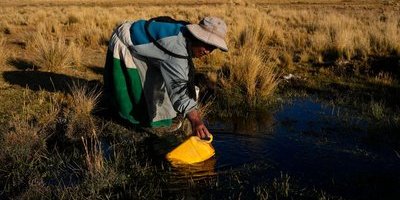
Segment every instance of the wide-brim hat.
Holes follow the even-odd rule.
[[[227,27],[225,23],[222,19],[215,17],[206,17],[200,21],[199,24],[192,24],[186,25],[186,26],[193,36],[203,42],[216,47],[226,52],[228,49],[227,45],[225,41],[225,37],[227,32]]]

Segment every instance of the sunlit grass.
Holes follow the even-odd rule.
[[[5,39],[2,37],[0,37],[0,67],[6,63],[8,59],[10,53],[7,50],[5,46]]]
[[[76,67],[81,67],[83,62],[83,52],[82,47],[75,43],[71,43],[70,46],[70,50],[71,64]]]
[[[245,49],[238,54],[241,56],[233,57],[235,59],[229,67],[229,76],[222,80],[223,87],[227,89],[232,88],[232,90],[240,91],[240,93],[245,100],[246,103],[250,105],[255,105],[258,100],[267,100],[268,97],[272,95],[278,84],[277,74],[276,73],[273,62],[268,62],[268,59],[263,57],[256,51],[249,49]]]
[[[36,62],[38,66],[42,67],[48,71],[55,71],[62,68],[67,67],[70,63],[70,48],[65,42],[65,38],[61,37],[53,39],[47,35],[37,34],[34,39],[32,46],[32,50],[35,58],[35,62]]]
[[[229,62],[225,65],[227,71],[221,79],[221,84],[227,99],[232,97],[230,97],[232,93],[237,93],[232,98],[240,98],[235,101],[241,101],[243,105],[248,105],[253,108],[258,103],[266,101],[270,97],[271,97],[278,85],[278,76],[276,59],[277,57],[274,51],[269,51],[267,50],[269,38],[268,31],[265,31],[268,24],[262,20],[262,14],[253,19],[255,23],[248,25],[241,24],[238,22],[237,36],[234,41],[235,42],[233,46],[237,48],[229,55]]]
[[[77,83],[75,83],[70,87],[71,91],[71,104],[70,112],[68,116],[67,136],[73,139],[80,139],[84,147],[86,163],[88,170],[91,174],[100,173],[104,170],[104,166],[103,153],[101,149],[101,143],[98,135],[101,131],[96,124],[92,114],[99,100],[101,93],[95,88],[88,88],[88,86]]]

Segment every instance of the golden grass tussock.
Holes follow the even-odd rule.
[[[66,134],[69,138],[76,140],[76,139],[81,140],[84,147],[86,164],[89,172],[93,175],[97,174],[102,172],[104,168],[104,164],[103,153],[101,149],[101,142],[98,133],[101,132],[96,124],[92,113],[96,106],[102,93],[95,89],[97,88],[91,89],[86,85],[84,85],[77,83],[75,83],[70,87],[71,91],[71,100],[70,105],[71,107],[68,114],[68,122]]]
[[[231,38],[233,38],[233,42],[234,44],[233,48],[256,48],[262,50],[266,49],[271,42],[272,42],[272,38],[277,38],[276,35],[281,35],[279,31],[274,31],[273,25],[269,23],[268,17],[263,13],[255,9],[250,9],[247,17],[243,19],[240,19],[241,15],[237,15],[238,20],[232,25],[234,28],[231,33],[232,33]],[[253,21],[250,25],[248,21]],[[278,36],[278,40],[280,40]]]
[[[371,26],[368,31],[371,43],[371,46],[375,52],[379,55],[390,53],[394,53],[400,56],[400,34],[399,17],[391,15],[389,18],[389,16],[376,23],[375,26]]]
[[[285,4],[300,3],[312,3],[325,4],[342,3],[344,0],[299,0],[295,1],[291,0],[246,0],[248,1],[240,0],[171,0],[167,1],[153,0],[144,0],[139,2],[128,0],[116,0],[111,2],[107,0],[86,0],[84,3],[80,0],[28,0],[30,1],[22,0],[15,0],[11,2],[0,2],[0,3],[4,3],[7,5],[27,5],[31,6],[36,5],[56,5],[60,6],[67,5],[112,5],[123,6],[128,5],[134,3],[146,5],[171,5],[188,4],[192,4],[196,5],[200,4],[204,5],[209,4],[213,5],[216,4],[228,4],[226,3],[237,5],[247,5],[250,3],[255,3],[266,4],[270,3],[274,4],[279,3]],[[358,2],[367,3],[377,3],[373,0],[364,0]],[[387,5],[394,4],[395,6],[395,1],[385,1]],[[350,0],[345,3],[353,4],[357,4],[358,1],[352,1]]]
[[[229,72],[228,76],[222,78],[221,83],[223,86],[224,90],[238,91],[241,95],[242,101],[251,106],[255,106],[259,102],[267,100],[273,93],[278,84],[278,79],[275,67],[276,63],[272,57],[278,57],[270,53],[273,51],[268,51],[268,45],[270,45],[270,38],[274,37],[274,32],[268,31],[269,23],[263,19],[263,14],[254,13],[256,14],[252,15],[251,14],[252,24],[248,24],[244,21],[240,20],[236,21],[238,29],[233,34],[233,39],[230,44],[233,49],[229,55],[229,61],[226,65]]]
[[[251,105],[255,105],[258,100],[265,100],[271,95],[272,95],[278,84],[278,79],[277,74],[275,70],[275,63],[270,60],[255,49],[244,49],[239,51],[237,56],[232,57],[233,61],[229,67],[229,77],[223,82],[225,87],[230,88],[234,87],[239,88],[241,92],[247,103]]]
[[[392,41],[399,41],[398,35],[399,29],[397,23],[399,18],[389,12],[384,14],[384,21],[382,21],[382,17],[378,17],[370,13],[363,12],[362,17],[354,16],[350,13],[336,11],[332,9],[327,11],[306,10],[276,9],[268,14],[274,17],[273,24],[278,24],[278,28],[272,27],[278,39],[273,39],[270,43],[292,52],[298,52],[302,55],[309,54],[312,62],[324,60],[334,60],[343,58],[349,60],[354,58],[359,59],[364,59],[371,55],[384,55],[397,53],[398,46],[399,42]]]
[[[377,102],[371,101],[369,104],[369,111],[372,117],[377,120],[382,120],[385,116],[385,107],[383,102]]]
[[[226,62],[226,56],[223,52],[216,50],[211,53],[199,59],[194,60],[196,67],[198,67],[200,71],[201,70],[216,71],[222,68],[222,67]]]
[[[325,48],[330,49],[336,52],[337,57],[345,58],[349,60],[355,57],[364,57],[370,52],[369,48],[369,42],[363,33],[365,31],[359,28],[359,21],[340,15],[329,15],[327,20],[323,24],[323,28],[329,33],[328,44],[324,43]],[[322,48],[323,51],[326,50]]]
[[[66,43],[64,37],[59,37],[55,39],[51,39],[53,38],[39,33],[34,36],[34,40],[32,44],[32,52],[34,56],[35,61],[38,66],[42,67],[48,71],[55,71],[58,69],[68,66],[70,63],[70,47]]]
[[[96,128],[92,114],[99,100],[101,94],[102,93],[95,89],[91,89],[86,85],[81,84],[83,83],[74,83],[70,88],[71,92],[69,106],[70,104],[70,112],[68,116],[69,121],[67,131],[67,136],[73,139],[79,139],[83,136],[91,136],[92,133]]]
[[[279,58],[279,59],[281,66],[287,69],[289,69],[293,70],[295,68],[293,60],[292,54],[291,54],[286,51],[284,51],[280,53]]]
[[[55,93],[49,94],[43,90],[42,90],[38,92],[38,95],[36,99],[31,101],[36,101],[37,106],[36,110],[40,110],[40,112],[36,111],[35,115],[39,115],[39,117],[36,117],[36,122],[41,128],[42,126],[41,131],[45,132],[52,135],[52,131],[56,129],[55,126],[57,118],[58,120],[59,115],[62,110],[62,104],[64,103],[65,99],[63,94]]]

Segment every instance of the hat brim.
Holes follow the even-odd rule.
[[[217,35],[210,32],[202,28],[200,25],[196,24],[188,24],[190,25],[185,25],[192,34],[195,37],[201,41],[210,45],[212,45],[218,48],[223,51],[227,52],[228,50],[227,44],[226,44],[225,40]]]

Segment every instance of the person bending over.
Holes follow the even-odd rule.
[[[205,17],[197,24],[193,24],[183,21],[176,21],[168,17],[158,17],[148,20],[140,20],[132,22],[126,22],[118,26],[112,34],[108,48],[104,74],[104,92],[106,97],[120,117],[134,125],[144,127],[168,127],[172,125],[172,120],[179,113],[190,121],[193,130],[192,134],[204,138],[210,135],[197,110],[197,106],[194,79],[195,70],[192,58],[197,58],[207,55],[217,48],[225,52],[229,50],[225,41],[227,29],[226,23],[222,19],[215,17]]]

